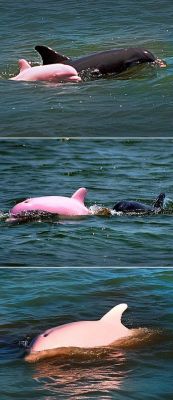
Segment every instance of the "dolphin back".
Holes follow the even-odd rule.
[[[135,66],[139,64],[146,63],[153,63],[156,61],[156,57],[149,51],[143,48],[138,47],[133,49],[133,47],[120,49],[114,49],[93,53],[73,60],[64,55],[61,54],[48,47],[42,45],[38,45],[34,48],[41,56],[44,64],[63,63],[68,64],[74,67],[78,72],[87,71],[91,71],[91,76],[98,77],[103,76],[107,74],[118,74],[126,70],[130,67]]]

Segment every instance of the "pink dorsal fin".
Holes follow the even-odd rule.
[[[111,323],[117,323],[117,322],[121,323],[121,318],[123,313],[127,308],[128,307],[127,304],[122,303],[114,307],[101,318],[101,321],[103,321]]]
[[[20,71],[21,72],[29,68],[31,68],[30,64],[24,59],[20,59],[19,61],[19,65]]]
[[[85,188],[79,188],[72,196],[72,198],[77,200],[78,201],[82,203],[84,203],[84,200],[87,193],[87,189]]]

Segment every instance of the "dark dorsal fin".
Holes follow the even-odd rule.
[[[164,201],[165,197],[165,193],[160,193],[153,205],[156,209],[157,208],[163,209]]]
[[[38,46],[35,46],[35,50],[41,55],[43,61],[43,65],[58,63],[62,63],[65,61],[69,60],[70,58],[57,52],[48,47],[40,45],[36,45]]]

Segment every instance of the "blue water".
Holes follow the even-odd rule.
[[[135,1],[99,1],[99,3],[75,1],[49,1],[49,3],[37,1],[32,1],[13,2],[8,0],[1,5],[0,26],[1,43],[0,82],[0,90],[2,101],[0,112],[0,136],[5,137],[61,137],[65,136],[78,137],[153,136],[172,136],[172,103],[173,48],[172,39],[173,34],[172,19],[172,4],[170,0],[160,2],[158,7],[157,0]],[[63,54],[75,58],[94,52],[116,48],[140,46],[145,47],[158,57],[164,59],[167,63],[167,68],[160,69],[149,66],[144,66],[115,79],[104,79],[97,81],[90,81],[80,84],[49,85],[41,83],[9,82],[8,78],[18,73],[18,58],[24,58],[35,63],[40,63],[41,59],[34,49],[36,44],[43,44],[51,47]]]
[[[172,374],[173,364],[172,341],[173,333],[172,252],[172,171],[173,149],[172,135],[173,125],[172,112],[173,102],[172,87],[173,65],[173,7],[171,1],[113,1],[87,2],[64,0],[46,2],[37,0],[14,2],[8,0],[1,5],[0,22],[1,50],[0,67],[0,158],[1,193],[0,200],[0,284],[1,288],[0,303],[0,383],[2,400],[21,399],[54,400],[61,399],[172,400]],[[142,46],[167,62],[167,68],[155,68],[148,65],[134,68],[115,78],[87,81],[80,84],[58,84],[15,82],[8,79],[18,73],[18,60],[22,57],[36,65],[42,62],[34,47],[38,44],[49,46],[63,54],[75,58],[94,52],[116,48]],[[101,317],[112,307],[121,302],[127,302],[128,309],[123,316],[123,323],[130,329],[136,329],[139,334],[132,339],[112,348],[63,352],[56,357],[30,364],[24,360],[25,347],[36,335],[48,328],[77,320],[94,320]],[[166,198],[163,213],[143,216],[131,215],[95,215],[78,219],[33,221],[22,224],[11,224],[6,221],[10,209],[18,202],[30,196],[60,195],[69,196],[82,185],[88,189],[86,205],[112,208],[115,203],[122,199],[130,199],[152,204],[160,192],[165,192]]]

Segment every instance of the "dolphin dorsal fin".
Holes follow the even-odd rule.
[[[21,72],[29,68],[31,68],[31,66],[25,59],[21,59],[19,60],[19,64],[20,72]]]
[[[38,46],[35,46],[35,50],[40,54],[43,62],[43,65],[58,63],[62,63],[68,60],[70,60],[70,58],[55,51],[48,47],[40,45],[36,45]]]
[[[120,304],[114,307],[101,318],[100,321],[108,322],[113,323],[117,322],[117,318],[118,320],[118,322],[121,323],[121,318],[123,313],[127,308],[128,307],[127,304],[123,303]]]
[[[155,208],[159,208],[163,209],[164,201],[165,197],[165,193],[160,193],[156,200],[155,201],[153,205]]]
[[[80,188],[70,197],[72,198],[80,202],[80,203],[84,203],[84,200],[87,193],[87,189],[85,188]]]

